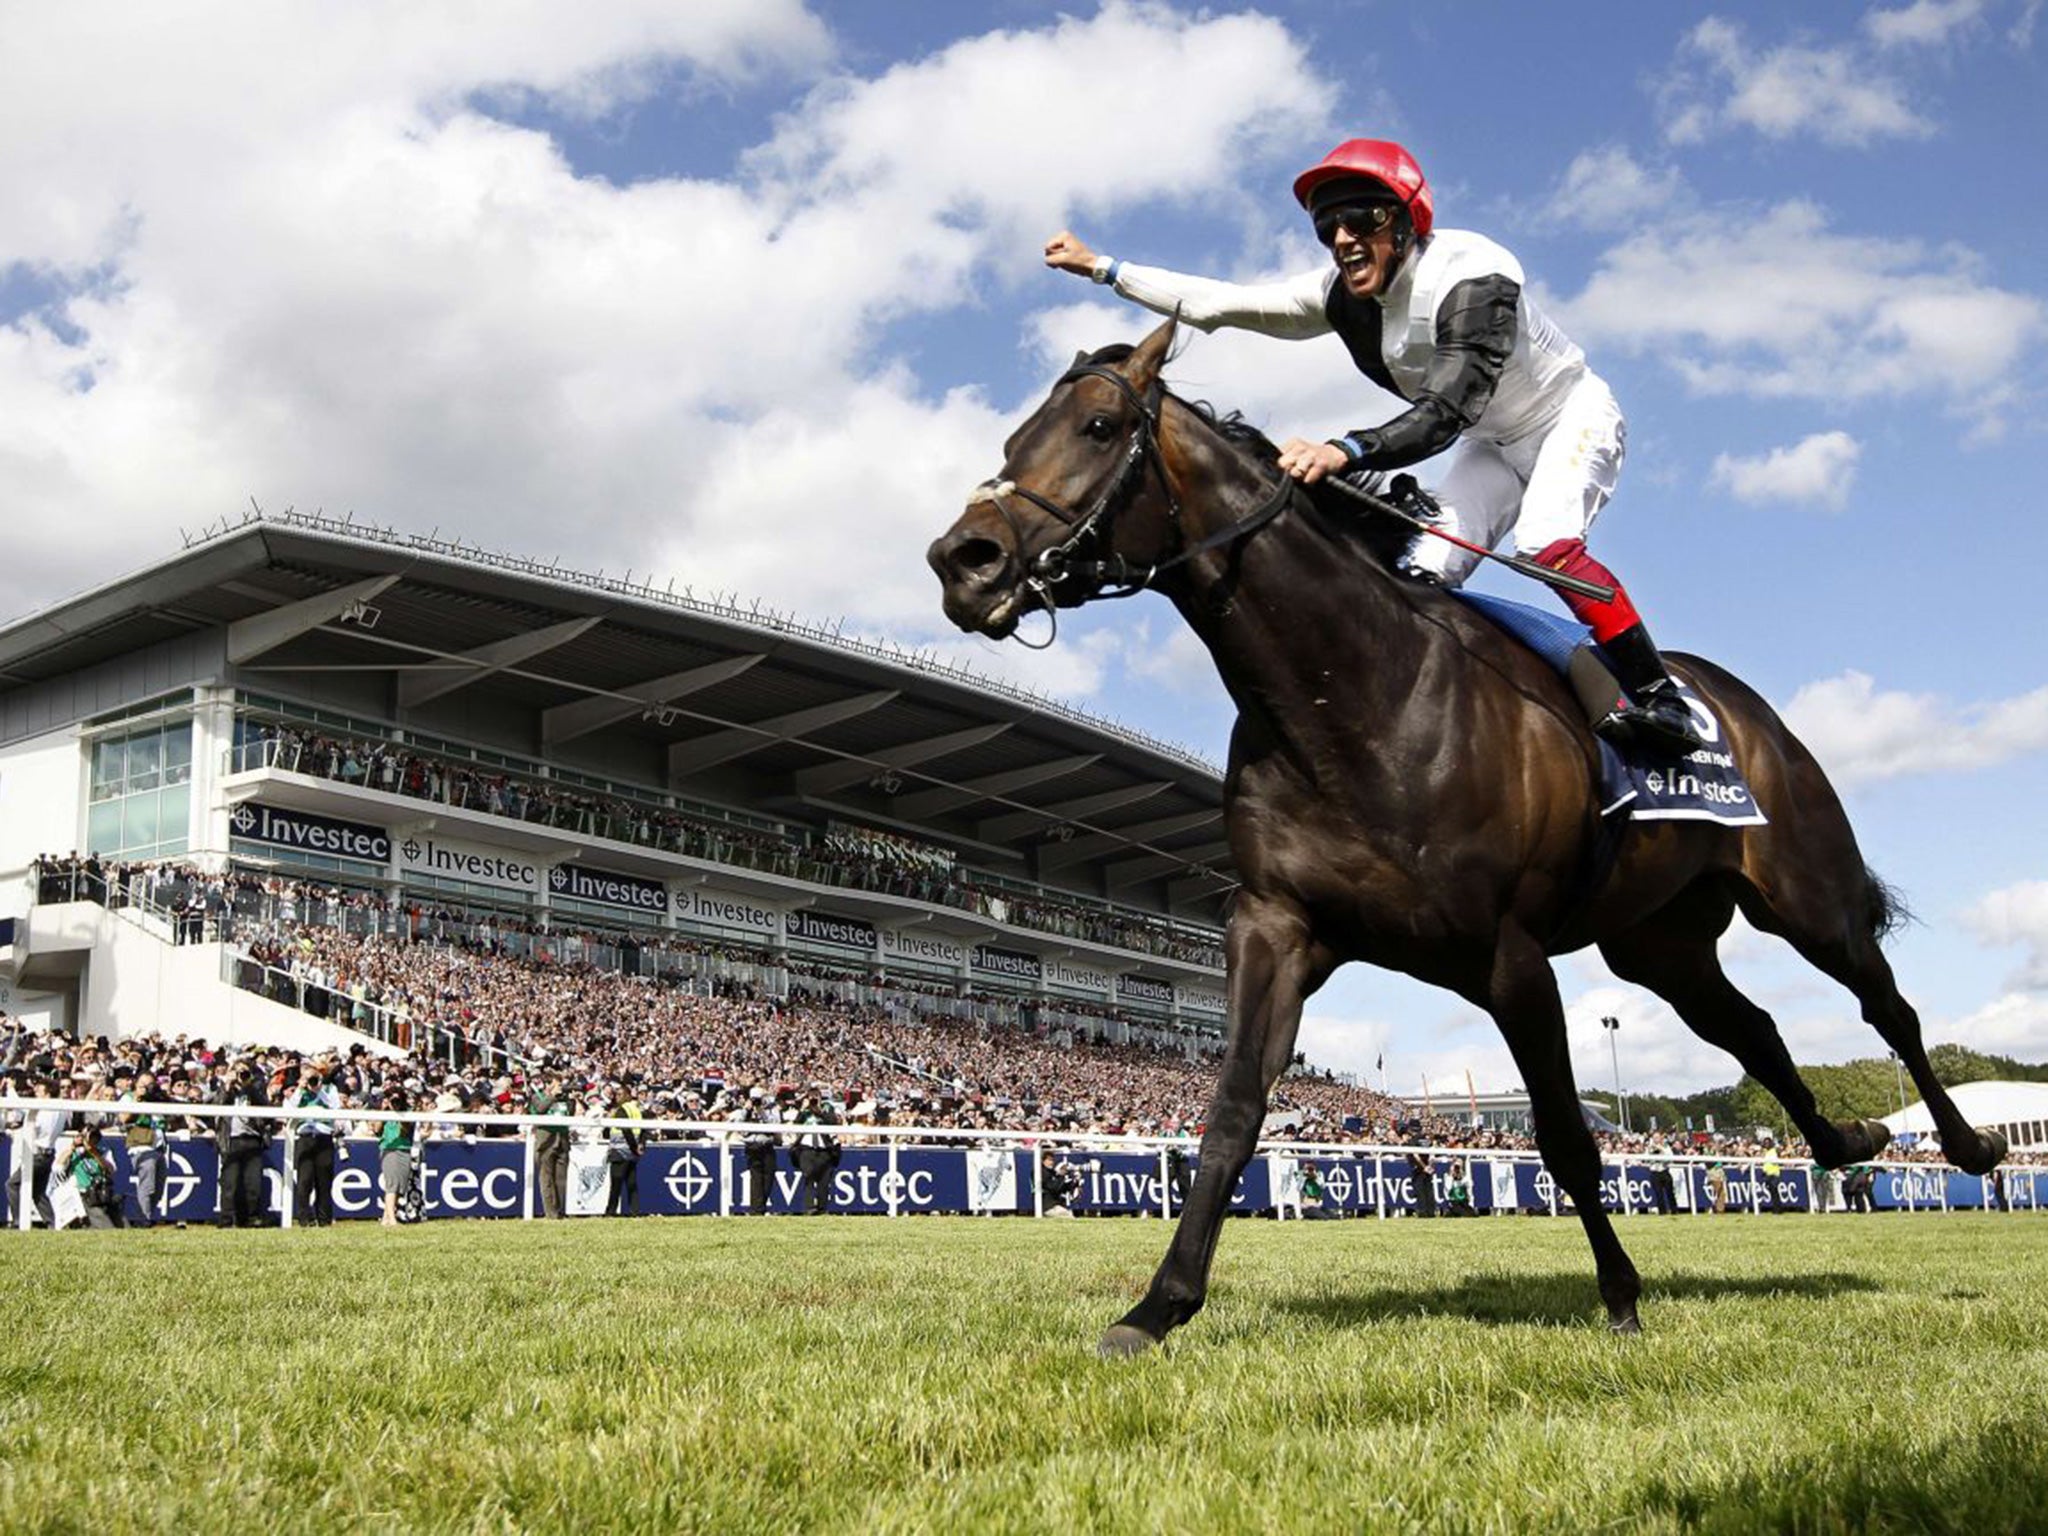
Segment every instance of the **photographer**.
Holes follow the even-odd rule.
[[[1053,1149],[1048,1146],[1041,1150],[1038,1167],[1041,1213],[1046,1216],[1073,1217],[1082,1189],[1081,1171],[1100,1167],[1099,1161],[1090,1160],[1077,1165],[1057,1159]]]
[[[19,1156],[21,1143],[18,1123],[13,1141],[10,1209],[17,1223],[24,1198],[34,1201],[37,1226],[52,1227],[54,1219],[47,1191],[58,1143],[69,1126],[70,1116],[66,1110],[33,1111],[20,1118],[34,1135],[33,1157],[25,1167]],[[47,1076],[34,1076],[24,1084],[24,1097],[57,1097],[59,1085]],[[27,1191],[23,1189],[24,1173],[27,1177]]]
[[[113,1165],[102,1148],[99,1127],[88,1123],[79,1132],[65,1158],[60,1176],[76,1187],[83,1210],[83,1224],[93,1229],[110,1229],[124,1224],[115,1186]]]
[[[768,1215],[773,1191],[778,1136],[771,1131],[749,1131],[743,1138],[743,1149],[748,1181],[748,1209],[752,1215]],[[764,1090],[756,1086],[749,1089],[746,1104],[738,1113],[745,1119],[764,1125],[775,1124],[784,1119],[780,1104],[770,1103]]]
[[[801,1179],[797,1207],[809,1214],[824,1214],[829,1211],[831,1200],[831,1178],[841,1159],[841,1148],[837,1138],[817,1129],[801,1130],[796,1137],[796,1162]],[[814,1083],[794,1115],[794,1123],[801,1127],[837,1126],[839,1119],[822,1096],[818,1085]]]
[[[333,1221],[332,1187],[336,1168],[335,1129],[333,1120],[312,1118],[297,1121],[293,1127],[294,1219],[298,1225],[330,1226]],[[340,1095],[315,1064],[305,1066],[291,1100],[293,1108],[340,1109]]]
[[[165,1123],[161,1116],[143,1113],[131,1113],[122,1116],[123,1134],[127,1149],[131,1185],[140,1217],[135,1226],[145,1229],[155,1226],[160,1219],[159,1202],[163,1186],[165,1147]],[[124,1096],[127,1102],[149,1102],[157,1099],[157,1080],[151,1072],[143,1071],[135,1078],[131,1091]]]
[[[411,1193],[413,1170],[414,1124],[408,1121],[390,1120],[379,1123],[380,1168],[383,1197],[382,1225],[394,1228],[400,1224],[400,1207]],[[404,1089],[394,1086],[385,1097],[385,1108],[402,1114],[414,1107]]]
[[[264,1179],[264,1161],[269,1132],[267,1120],[249,1111],[271,1104],[262,1078],[251,1060],[242,1057],[231,1066],[227,1083],[213,1102],[241,1111],[214,1120],[216,1142],[220,1157],[220,1226],[254,1227],[266,1225],[268,1200]]]

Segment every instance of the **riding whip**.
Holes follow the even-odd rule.
[[[1327,476],[1320,484],[1333,486],[1345,495],[1384,515],[1392,517],[1426,534],[1440,538],[1480,557],[1496,561],[1521,574],[1551,586],[1603,602],[1611,602],[1617,594],[1613,588],[1551,569],[1525,557],[1501,553],[1465,539],[1400,506],[1338,476]]]

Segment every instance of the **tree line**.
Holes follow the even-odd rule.
[[[1768,1125],[1782,1136],[1791,1130],[1782,1106],[1751,1076],[1746,1073],[1738,1082],[1680,1097],[1632,1092],[1628,1095],[1630,1128],[1647,1131],[1653,1120],[1659,1129],[1706,1129],[1708,1118],[1722,1132]],[[1887,1055],[1828,1065],[1801,1065],[1797,1070],[1813,1092],[1822,1115],[1835,1119],[1877,1118],[1900,1110],[1900,1073],[1894,1059]],[[2025,1063],[2008,1057],[1983,1053],[1953,1043],[1932,1046],[1928,1056],[1938,1079],[1947,1087],[1980,1080],[2048,1081],[2048,1063]],[[1919,1099],[1909,1077],[1904,1083],[1908,1106]]]

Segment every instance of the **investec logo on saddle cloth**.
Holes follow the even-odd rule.
[[[1763,824],[1767,819],[1757,805],[1713,712],[1674,670],[1673,678],[1705,745],[1680,762],[1631,758],[1600,737],[1602,817],[1624,812],[1633,820],[1708,820],[1734,826]],[[1592,643],[1586,626],[1525,604],[1459,589],[1453,595],[1533,651],[1562,675],[1567,675],[1573,650]]]
[[[785,930],[790,939],[831,944],[872,952],[878,944],[878,934],[874,925],[864,920],[803,908],[785,915]]]
[[[285,848],[379,864],[388,864],[392,854],[391,838],[385,828],[336,819],[305,812],[271,807],[257,802],[243,802],[230,812],[232,836]]]
[[[398,867],[402,874],[449,878],[539,895],[544,885],[541,865],[498,849],[422,835],[408,835],[398,845]]]
[[[653,913],[666,913],[669,903],[667,888],[663,883],[634,876],[567,864],[554,866],[548,877],[549,890],[555,898],[585,901]]]
[[[1036,980],[1043,975],[1043,963],[1040,957],[1031,954],[977,945],[973,952],[971,962],[974,969],[1014,978]]]
[[[1603,738],[1599,740],[1603,772],[1602,816],[1624,813],[1632,820],[1709,820],[1732,826],[1761,825],[1768,820],[1757,805],[1713,712],[1674,671],[1673,677],[1705,744],[1679,761],[1626,758]]]

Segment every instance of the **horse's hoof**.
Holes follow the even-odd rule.
[[[1641,1323],[1632,1310],[1627,1316],[1617,1319],[1610,1319],[1610,1332],[1617,1336],[1639,1336],[1642,1332]]]
[[[1138,1328],[1126,1323],[1117,1323],[1106,1330],[1098,1344],[1098,1357],[1105,1360],[1126,1358],[1141,1354],[1160,1345],[1160,1340]]]

